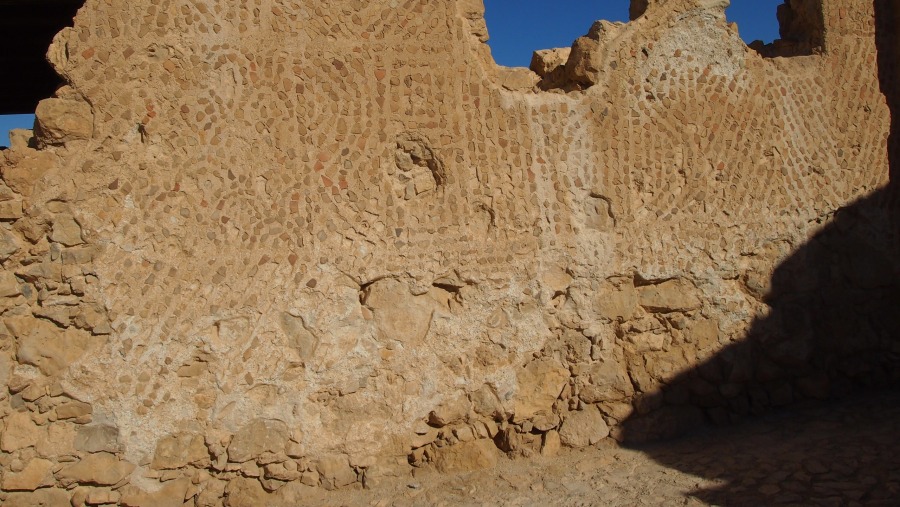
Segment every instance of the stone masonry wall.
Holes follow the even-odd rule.
[[[709,421],[724,422],[803,399],[826,397],[892,381],[898,349],[896,222],[877,194],[888,182],[889,109],[879,84],[873,5],[855,0],[789,1],[790,39],[754,51],[724,19],[725,0],[636,1],[630,24],[598,23],[570,49],[539,53],[531,70],[496,67],[490,56],[481,0],[247,0],[87,0],[71,28],[57,35],[47,57],[69,84],[39,105],[34,132],[17,132],[11,150],[0,153],[0,306],[0,377],[8,388],[0,392],[0,500],[5,505],[295,505],[310,488],[361,487],[424,465],[448,472],[491,466],[502,453],[523,457],[615,439],[629,441],[670,435]]]

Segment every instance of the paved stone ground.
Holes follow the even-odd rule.
[[[878,506],[900,506],[900,392],[882,392],[851,401],[802,407],[745,422],[736,426],[707,430],[679,440],[655,444],[638,449],[625,449],[609,444],[593,449],[565,453],[553,459],[505,460],[493,470],[449,476],[426,470],[403,480],[383,483],[372,489],[309,499],[317,505],[409,506],[426,505],[498,505],[511,506],[556,505],[568,506],[697,505],[761,506],[767,505]]]

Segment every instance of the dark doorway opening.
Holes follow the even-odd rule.
[[[45,56],[55,34],[67,26],[72,26],[74,17],[78,9],[84,4],[84,0],[0,0],[0,68],[4,69],[5,79],[0,79],[0,115],[33,113],[39,101],[52,95],[63,82],[47,61]]]

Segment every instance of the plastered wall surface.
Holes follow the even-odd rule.
[[[888,183],[890,112],[879,82],[873,5],[855,0],[790,1],[791,39],[749,49],[725,20],[723,0],[637,1],[630,24],[598,23],[570,48],[540,54],[530,70],[497,67],[490,57],[480,0],[287,1],[87,0],[71,28],[57,35],[47,57],[69,84],[38,106],[36,129],[16,134],[12,150],[0,153],[1,377],[9,388],[0,394],[0,498],[6,504],[238,505],[241,501],[296,502],[307,488],[357,487],[422,466],[450,472],[490,466],[503,454],[525,458],[612,439],[628,441],[669,436],[708,422],[726,422],[805,399],[824,398],[892,380],[897,296],[896,221],[880,193]]]

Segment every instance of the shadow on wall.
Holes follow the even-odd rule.
[[[669,381],[657,395],[666,402],[660,410],[630,417],[622,426],[622,440],[631,443],[674,436],[706,422],[725,423],[807,399],[832,399],[869,389],[895,387],[900,376],[900,193],[900,38],[894,27],[900,26],[900,4],[893,0],[875,0],[879,79],[891,111],[893,122],[888,147],[891,177],[889,185],[837,211],[834,220],[775,269],[765,301],[770,306],[769,314],[754,322],[747,337],[693,369]],[[761,462],[753,456],[769,451],[774,456],[789,440],[799,438],[811,428],[798,428],[794,434],[762,439],[750,453],[726,456],[703,463],[651,446],[642,449],[662,464],[707,478],[715,478],[724,485],[713,490],[696,493],[703,501],[763,505],[779,498],[744,489],[748,474],[759,476],[795,473],[803,460],[817,455],[830,462],[829,449],[807,449],[796,463],[779,459]],[[845,442],[835,442],[836,447],[851,442],[867,427],[854,424],[842,428]],[[893,455],[900,453],[900,436],[880,445],[894,446]],[[865,467],[878,468],[877,462]],[[863,459],[860,449],[855,456]]]

